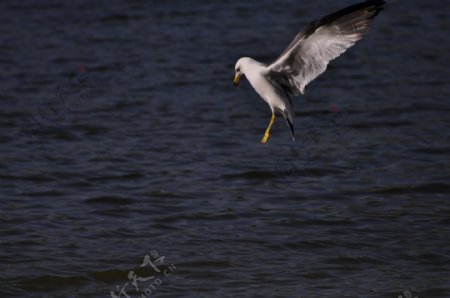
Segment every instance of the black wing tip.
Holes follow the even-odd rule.
[[[384,0],[367,0],[369,1],[365,1],[370,5],[375,7],[371,10],[374,10],[374,13],[372,17],[373,18],[378,15],[379,12],[383,10],[386,3]]]
[[[367,0],[367,1],[354,4],[342,9],[330,14],[315,22],[317,26],[326,25],[332,23],[336,20],[344,16],[360,10],[365,10],[372,13],[367,19],[372,19],[377,16],[380,11],[383,10],[386,3],[384,0]]]
[[[311,35],[315,32],[317,28],[331,24],[337,20],[345,16],[357,11],[361,10],[365,10],[371,13],[370,15],[367,15],[367,19],[371,20],[377,16],[381,10],[383,10],[386,3],[384,0],[366,0],[366,1],[351,5],[328,15],[320,19],[316,20],[312,22],[305,28],[304,35],[305,38]]]
[[[382,6],[386,4],[386,1],[382,0],[368,0],[365,2],[370,3],[374,5],[381,6]]]
[[[294,127],[292,123],[288,117],[285,117],[287,123],[289,127],[291,135],[293,141],[295,141],[295,138]]]

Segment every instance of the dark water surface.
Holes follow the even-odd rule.
[[[122,289],[131,297],[409,297],[450,297],[450,173],[449,168],[450,132],[450,3],[446,1],[390,1],[363,40],[329,67],[329,71],[307,87],[307,95],[295,99],[297,141],[292,142],[283,120],[276,123],[269,144],[259,144],[271,112],[246,81],[236,90],[231,83],[236,58],[246,55],[268,62],[277,56],[306,22],[355,1],[204,1],[196,3],[185,1],[47,1],[3,1],[0,5],[0,184],[0,297],[126,297]]]

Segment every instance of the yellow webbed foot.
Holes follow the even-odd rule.
[[[261,144],[264,144],[268,141],[270,137],[270,133],[266,132],[261,142],[263,143]]]
[[[269,140],[270,136],[270,132],[273,125],[275,121],[275,115],[276,114],[272,113],[272,116],[269,124],[265,132],[265,134],[262,140],[263,145],[264,144]]]

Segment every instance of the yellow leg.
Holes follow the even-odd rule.
[[[272,113],[272,116],[269,124],[265,132],[264,136],[262,140],[263,145],[264,144],[269,140],[270,136],[270,131],[275,121],[275,115],[276,114]]]

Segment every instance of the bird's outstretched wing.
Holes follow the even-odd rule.
[[[304,93],[305,86],[325,71],[329,62],[339,56],[358,41],[367,31],[371,21],[383,8],[385,1],[381,0],[370,0],[365,2],[353,5],[326,16],[307,25],[294,39],[285,51],[271,64],[267,66],[268,76],[277,81],[294,94]]]

